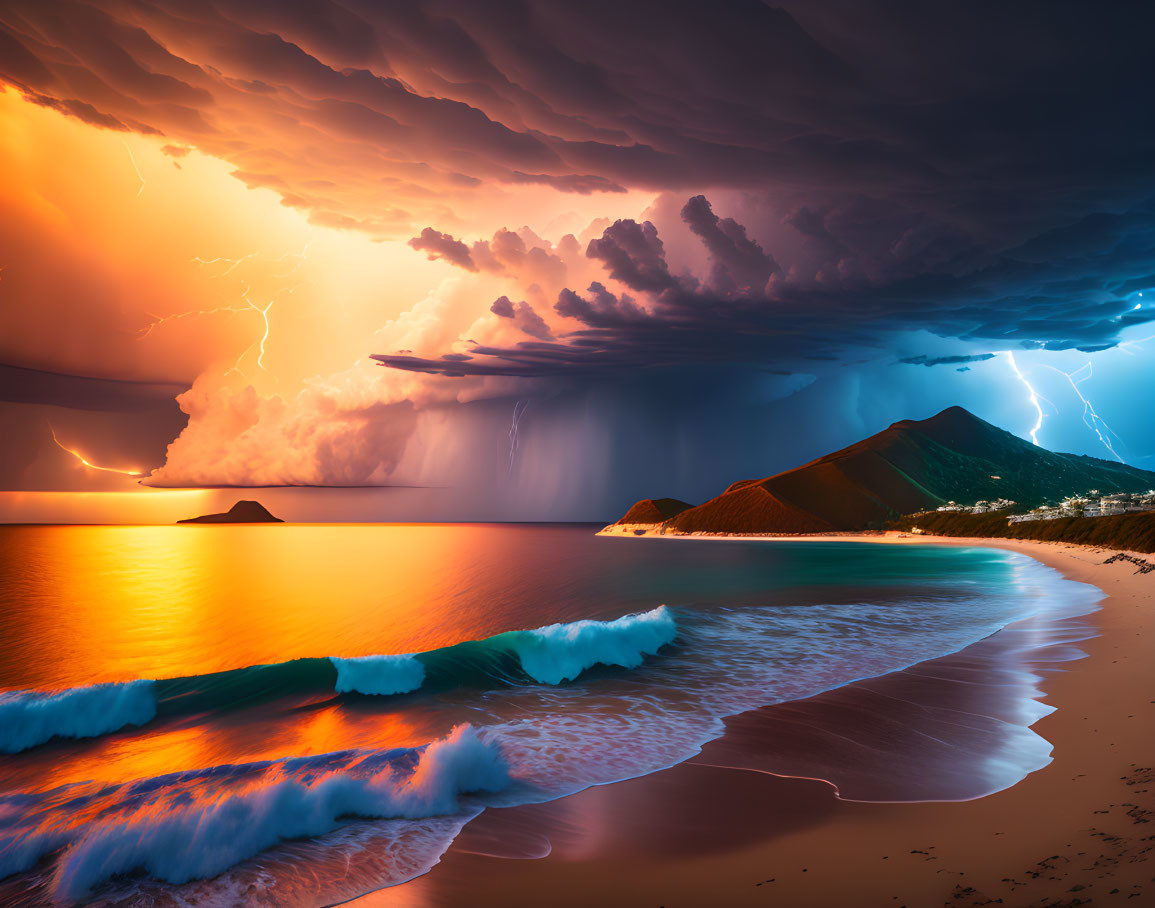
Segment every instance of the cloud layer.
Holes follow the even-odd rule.
[[[189,421],[153,481],[165,484],[439,482],[453,453],[472,456],[462,438],[508,438],[506,400],[535,399],[530,418],[547,422],[545,400],[576,421],[581,401],[597,401],[610,427],[558,432],[566,452],[602,443],[634,419],[601,391],[651,408],[674,374],[726,400],[804,392],[826,401],[857,393],[851,372],[881,384],[879,368],[924,381],[971,381],[1000,350],[1106,351],[1155,312],[1138,294],[1155,285],[1155,59],[1148,47],[1155,9],[1041,2],[990,4],[683,2],[436,2],[153,0],[8,0],[0,10],[0,81],[93,133],[154,143],[166,172],[224,160],[234,179],[326,236],[354,237],[379,251],[388,269],[293,248],[262,249],[264,284],[246,277],[268,233],[258,221],[203,258],[224,263],[193,286],[185,269],[126,243],[111,266],[94,247],[112,246],[137,183],[90,204],[106,222],[83,219],[37,186],[21,196],[21,216],[0,231],[18,253],[0,285],[18,304],[4,307],[6,361],[118,377],[198,378],[179,401]],[[267,304],[278,293],[272,331],[249,291]],[[575,454],[567,476],[606,465]],[[222,227],[237,227],[236,206],[219,212]],[[705,426],[713,405],[702,399],[694,411]],[[177,204],[158,224],[181,227]],[[154,233],[141,214],[131,237]]]
[[[682,191],[711,187],[771,191],[793,203],[884,197],[974,230],[985,243],[1024,239],[1023,232],[1084,214],[1088,205],[1118,203],[1149,187],[1155,132],[1146,93],[1154,67],[1147,47],[1151,10],[1096,5],[1033,3],[984,7],[950,2],[912,16],[887,3],[786,4],[775,9],[751,0],[715,5],[690,2],[582,3],[535,2],[386,4],[324,0],[243,4],[162,0],[151,3],[15,0],[0,10],[0,75],[39,102],[105,128],[161,134],[228,159],[248,185],[270,187],[319,223],[395,236],[423,220],[453,221],[517,187],[546,187],[559,193],[615,193],[627,188]],[[721,254],[747,256],[756,278],[765,266],[725,221],[701,228]],[[941,236],[920,236],[915,216],[908,241],[926,251]]]
[[[550,315],[562,318],[549,340],[542,335],[503,346],[475,342],[448,357],[374,353],[374,359],[391,368],[436,375],[540,377],[721,364],[804,369],[809,361],[842,359],[854,354],[882,355],[896,334],[916,330],[994,347],[1094,351],[1113,347],[1122,331],[1155,320],[1155,308],[1136,304],[1136,288],[1155,282],[1149,270],[1155,250],[1155,209],[1146,208],[1121,215],[1093,215],[998,253],[961,234],[950,237],[952,270],[895,224],[888,236],[885,217],[874,217],[874,233],[845,210],[786,214],[779,226],[801,235],[804,249],[786,271],[731,217],[720,218],[701,194],[681,207],[681,219],[708,253],[709,271],[703,278],[669,264],[659,229],[650,221],[618,220],[589,242],[585,257],[603,268],[604,275],[578,290],[565,286],[557,292]],[[445,260],[469,270],[477,270],[462,241],[438,233]],[[928,365],[984,361],[994,354],[906,357],[900,361]],[[818,250],[804,247],[813,236],[822,238]],[[509,319],[505,305],[493,312]]]

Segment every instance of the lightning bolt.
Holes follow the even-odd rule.
[[[256,344],[259,344],[259,351],[256,362],[258,367],[267,372],[268,371],[263,362],[266,351],[266,345],[270,332],[271,328],[268,316],[269,311],[275,302],[275,298],[269,301],[264,308],[258,306],[245,296],[250,308],[261,315],[264,325],[264,331],[260,339]],[[250,345],[250,351],[254,345]]]
[[[297,260],[295,265],[285,272],[273,275],[279,278],[285,278],[291,276],[302,267],[307,258],[310,243],[306,242],[300,253],[287,253],[272,261],[276,263],[282,262],[289,258],[294,258]]]
[[[1017,364],[1012,351],[1003,351],[1015,375],[1028,391],[1028,398],[1037,415],[1035,424],[1029,432],[1031,440],[1036,446],[1040,445],[1037,435],[1042,427],[1044,419],[1044,412],[1041,405],[1042,398],[1035,390]]]
[[[261,315],[264,323],[264,331],[260,339],[248,348],[247,352],[259,344],[259,353],[257,359],[257,366],[268,373],[268,369],[264,365],[263,361],[266,351],[266,343],[269,337],[271,328],[268,315],[278,296],[283,293],[291,294],[302,285],[299,284],[293,287],[276,291],[263,309],[248,299],[246,290],[244,297],[250,308]]]
[[[137,165],[137,163],[130,147],[126,141],[122,140],[131,162],[137,177],[140,182],[140,186],[136,194],[135,198],[139,199],[145,188],[146,182]]]
[[[162,317],[147,313],[154,320],[142,329],[138,338],[142,340],[150,335],[154,329],[163,324],[172,321],[220,313],[234,313],[247,312],[251,308],[251,304],[243,307],[225,306],[177,313]]]
[[[1119,344],[1117,348],[1130,355],[1134,355],[1134,353],[1130,348],[1132,347],[1141,348],[1143,344],[1155,339],[1155,335],[1150,335],[1145,337],[1133,340],[1124,341]]]
[[[241,368],[241,364],[254,348],[258,348],[257,366],[268,374],[272,375],[264,363],[271,331],[269,312],[281,294],[295,292],[304,282],[275,291],[263,307],[254,302],[249,296],[252,286],[243,282],[245,287],[240,294],[245,306],[224,306],[181,312],[162,317],[148,313],[153,320],[141,330],[139,339],[143,339],[151,334],[154,329],[167,322],[222,313],[234,314],[252,311],[261,316],[263,329],[259,338],[244,349],[230,368],[222,374],[226,376],[234,372],[246,378],[246,374]],[[212,277],[221,278],[228,276],[245,263],[259,256],[258,250],[236,258],[220,256],[212,258],[193,257],[192,261],[198,265],[207,266],[225,264],[227,268]],[[296,264],[285,273],[274,275],[281,278],[289,276],[300,268],[307,259],[309,245],[307,242],[299,253],[290,252],[270,261],[274,263],[296,258]]]
[[[518,447],[519,439],[519,424],[530,402],[529,400],[520,400],[515,403],[509,435],[510,442],[509,466],[507,475],[511,476],[513,471],[515,456]]]
[[[239,258],[235,259],[220,256],[210,259],[203,259],[199,257],[195,257],[191,260],[196,264],[205,265],[211,265],[224,262],[229,264],[229,267],[215,277],[223,277],[228,275],[242,264],[258,256],[260,253],[255,251]]]
[[[140,477],[145,475],[144,471],[134,470],[127,470],[105,467],[97,465],[91,462],[78,452],[67,447],[58,440],[53,427],[49,423],[49,427],[52,438],[56,445],[78,460],[86,467],[100,471],[109,472],[135,477]]]
[[[244,371],[240,368],[240,364],[256,345],[256,341],[247,347],[240,355],[232,367],[224,372],[223,375],[226,376],[234,372],[247,379],[248,377]]]
[[[1096,412],[1092,403],[1082,392],[1079,385],[1093,377],[1092,363],[1089,361],[1081,367],[1069,373],[1047,364],[1042,364],[1047,368],[1061,375],[1066,378],[1071,387],[1084,406],[1083,415],[1083,422],[1094,431],[1101,443],[1110,453],[1117,460],[1121,463],[1126,463],[1114,448],[1111,442],[1111,435],[1121,441],[1119,437]],[[1076,378],[1085,371],[1082,377]]]

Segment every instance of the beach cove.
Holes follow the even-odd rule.
[[[1115,551],[1035,542],[873,535],[792,539],[789,544],[856,538],[867,544],[902,545],[989,546],[1026,554],[1075,581],[1095,585],[1105,594],[1098,611],[1078,619],[1092,634],[1076,644],[1086,657],[1040,667],[1041,688],[1052,711],[1032,726],[1053,748],[1053,761],[1004,791],[964,801],[888,803],[841,800],[826,782],[702,764],[727,738],[705,746],[702,757],[650,776],[596,788],[570,797],[574,813],[609,816],[643,844],[627,848],[612,834],[577,836],[579,845],[537,860],[507,860],[476,853],[485,849],[463,836],[441,860],[458,872],[434,873],[397,889],[369,895],[361,904],[579,905],[583,904],[859,906],[1148,904],[1154,891],[1155,789],[1151,742],[1155,708],[1155,667],[1149,657],[1155,578],[1130,561],[1105,562]],[[453,888],[454,881],[468,881],[468,893]]]

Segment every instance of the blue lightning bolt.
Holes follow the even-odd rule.
[[[1111,442],[1111,435],[1121,441],[1119,437],[1098,414],[1090,400],[1084,395],[1079,385],[1093,377],[1092,363],[1089,361],[1080,368],[1068,373],[1049,365],[1043,364],[1047,368],[1061,375],[1066,378],[1071,387],[1084,406],[1083,415],[1083,422],[1094,431],[1101,443],[1110,453],[1117,460],[1121,463],[1126,463],[1114,448]],[[1084,370],[1086,374],[1077,378]]]
[[[1155,335],[1150,335],[1139,339],[1123,341],[1118,345],[1118,349],[1130,355],[1134,356],[1134,352],[1131,347],[1141,348],[1143,344],[1155,339]]]
[[[1041,405],[1042,398],[1035,390],[1017,364],[1012,351],[1004,351],[1003,355],[1007,358],[1014,373],[1027,390],[1030,403],[1035,408],[1037,416],[1035,424],[1029,432],[1031,440],[1036,446],[1040,445],[1037,435],[1043,425],[1044,417],[1044,412]]]

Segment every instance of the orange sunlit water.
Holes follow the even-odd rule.
[[[36,751],[7,758],[4,774],[4,788],[46,792],[61,786],[93,781],[110,783],[128,780],[153,778],[177,771],[197,770],[228,764],[245,764],[304,755],[326,754],[351,749],[379,750],[423,746],[446,732],[430,716],[406,715],[379,705],[374,709],[347,709],[324,694],[314,706],[296,704],[262,719],[250,717],[246,723],[202,723],[195,717],[186,723],[149,727],[139,733],[85,741],[81,748],[50,745],[51,759],[45,761],[43,753]]]
[[[526,625],[509,607],[518,597],[519,581],[505,569],[517,539],[474,526],[247,526],[0,527],[8,560],[0,574],[0,597],[8,600],[0,646],[0,688],[60,689],[113,681],[186,677],[301,658],[426,651]],[[238,716],[205,723],[203,716],[150,724],[137,732],[88,740],[79,746],[61,743],[6,758],[4,786],[41,791],[71,783],[149,778],[177,771],[358,748],[384,749],[425,745],[446,732],[433,714],[395,712],[383,701],[364,708],[333,701],[333,692],[322,690]]]
[[[134,679],[182,677],[298,658],[423,651],[508,630],[498,605],[510,586],[501,569],[507,537],[477,527],[429,526],[142,526],[138,527],[56,527],[0,529],[12,566],[36,577],[19,611],[9,616],[5,658],[0,666],[0,685],[11,688],[55,688]],[[466,589],[480,606],[461,609],[460,591]]]

